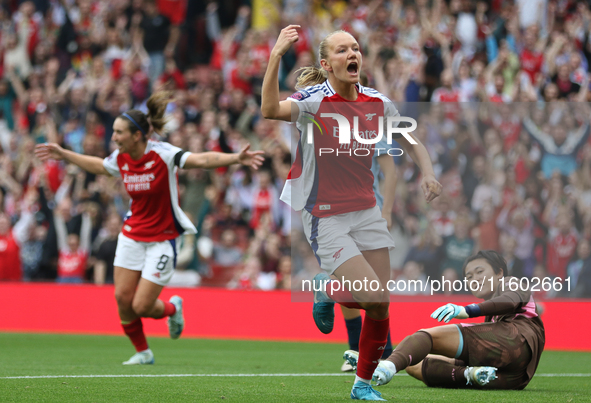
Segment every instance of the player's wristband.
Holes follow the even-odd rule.
[[[464,307],[464,308],[466,312],[470,318],[481,316],[481,311],[480,307],[476,304],[471,304]]]

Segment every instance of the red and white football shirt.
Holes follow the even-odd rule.
[[[455,88],[449,89],[444,87],[440,87],[435,89],[433,93],[431,98],[431,102],[440,103],[438,102],[445,103],[451,103],[466,102],[467,100],[464,95],[462,91],[458,88],[454,87]]]
[[[555,229],[550,229],[550,235],[551,239],[548,244],[547,266],[547,270],[549,274],[565,279],[567,276],[566,268],[576,250],[578,241],[578,236],[574,230],[566,234],[561,233]]]
[[[461,107],[459,103],[468,101],[464,93],[461,89],[454,86],[453,88],[449,89],[445,87],[440,87],[434,90],[431,98],[431,102],[436,103],[442,103],[446,118],[453,121],[457,121],[461,112]]]
[[[316,217],[324,217],[372,208],[376,203],[373,187],[374,178],[371,168],[376,144],[361,144],[351,134],[349,143],[339,144],[339,125],[335,119],[321,116],[326,113],[338,114],[348,119],[352,131],[354,127],[354,117],[358,118],[358,129],[360,137],[366,140],[377,138],[379,131],[380,116],[384,117],[383,121],[385,127],[387,116],[399,116],[399,113],[389,99],[377,91],[357,84],[358,97],[356,101],[348,101],[337,94],[327,80],[323,83],[300,90],[289,97],[299,108],[296,126],[301,135],[297,148],[295,158],[280,199],[297,211],[304,209]],[[308,127],[313,128],[313,144],[308,143]],[[382,126],[382,135],[386,136],[386,128]],[[315,124],[309,125],[313,120]]]
[[[84,279],[87,264],[88,252],[84,251],[80,251],[72,252],[64,250],[60,250],[58,258],[58,268],[57,266],[58,277],[63,278],[77,278]]]
[[[10,231],[4,235],[0,235],[0,281],[5,280],[9,280],[20,281],[22,277],[20,254],[20,247],[18,242],[11,231]]]
[[[531,83],[535,83],[535,78],[536,74],[540,72],[542,68],[544,61],[544,56],[542,52],[537,52],[526,48],[521,52],[520,57],[521,69],[529,76]]]
[[[177,167],[183,167],[190,153],[184,151],[167,143],[149,140],[144,155],[138,160],[133,160],[127,153],[121,154],[117,150],[103,161],[104,168],[112,175],[121,177],[132,200],[122,231],[124,235],[136,241],[147,242],[160,242],[174,239],[183,233],[197,233],[196,228],[179,206]]]
[[[519,117],[515,115],[507,116],[503,116],[499,114],[494,114],[491,118],[490,122],[495,129],[500,133],[503,138],[503,144],[505,152],[508,152],[518,141],[521,134],[522,125],[521,121]]]

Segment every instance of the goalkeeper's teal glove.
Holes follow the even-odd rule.
[[[463,319],[470,318],[464,307],[449,303],[445,305],[440,307],[431,314],[431,317],[438,320],[440,323],[442,320],[447,324],[451,319],[455,318],[459,319]]]

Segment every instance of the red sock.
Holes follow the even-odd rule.
[[[129,337],[137,352],[143,351],[148,349],[148,345],[143,329],[141,318],[139,318],[128,324],[122,324],[123,329],[126,335]]]
[[[337,291],[333,291],[329,284],[334,282],[337,283],[339,282],[332,280],[326,285],[326,291],[329,297],[339,304],[348,308],[363,309],[354,299],[352,294],[350,290],[345,287],[339,287]],[[336,285],[334,288],[336,289]]]
[[[371,379],[380,359],[387,341],[387,337],[389,330],[389,317],[382,320],[376,320],[371,318],[366,315],[363,321],[359,343],[359,357],[356,375],[363,379]]]
[[[176,312],[176,307],[171,303],[170,302],[162,301],[164,305],[164,310],[162,315],[160,318],[156,318],[156,319],[160,319],[174,315]]]

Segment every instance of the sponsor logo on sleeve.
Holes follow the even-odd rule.
[[[300,101],[310,97],[310,93],[304,90],[299,90],[299,91],[290,96],[290,98]]]

